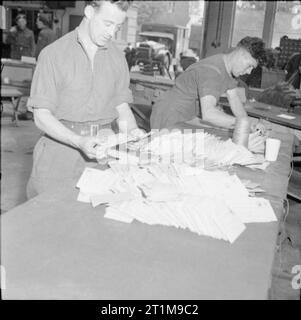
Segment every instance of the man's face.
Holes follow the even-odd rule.
[[[25,29],[27,23],[26,19],[25,19],[22,17],[18,19],[17,23],[18,27],[22,30]]]
[[[39,29],[43,28],[44,25],[43,22],[40,21],[38,17],[36,23],[36,24],[38,28]]]
[[[233,62],[231,70],[233,75],[233,76],[237,77],[241,76],[245,74],[249,74],[252,72],[253,68],[256,68],[258,64],[256,59],[254,59],[248,51],[243,49],[239,49],[237,53],[237,59]]]
[[[92,42],[98,46],[102,46],[112,39],[114,35],[121,27],[126,17],[126,12],[119,9],[116,5],[109,2],[105,1],[99,10],[95,9],[92,15],[89,20],[89,34]]]

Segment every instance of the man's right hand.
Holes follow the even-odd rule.
[[[96,159],[96,153],[97,147],[102,146],[104,142],[103,139],[98,138],[100,137],[97,137],[79,136],[78,140],[76,144],[90,159]]]
[[[12,26],[14,27],[11,27],[10,32],[17,32],[17,30],[16,26]]]

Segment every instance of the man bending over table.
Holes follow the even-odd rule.
[[[151,118],[151,128],[155,129],[159,129],[171,127],[177,123],[194,119],[198,114],[196,107],[196,101],[199,100],[201,108],[202,119],[216,126],[227,128],[234,128],[236,118],[248,118],[248,117],[238,93],[237,86],[237,78],[242,75],[251,73],[252,69],[254,68],[265,59],[265,53],[264,44],[261,39],[254,37],[245,37],[240,41],[235,49],[229,53],[213,55],[191,65],[180,75],[176,78],[174,87],[164,94],[153,107]],[[227,114],[216,106],[222,94],[226,93],[232,111],[234,116]],[[252,130],[259,129],[264,130],[263,125],[254,122],[252,126]]]

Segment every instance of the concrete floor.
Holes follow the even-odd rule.
[[[26,185],[31,172],[33,148],[40,135],[40,131],[36,127],[33,121],[19,121],[19,126],[17,127],[13,125],[8,112],[4,109],[1,119],[1,213],[5,212],[26,201]]]
[[[26,186],[32,167],[32,155],[34,146],[41,134],[34,124],[33,120],[19,121],[19,126],[15,127],[11,121],[9,110],[9,106],[4,106],[4,111],[1,118],[1,210],[2,214],[26,201]],[[293,265],[301,264],[301,251],[291,247],[286,240],[282,242],[281,250],[276,250],[272,281],[271,299],[284,299],[295,300],[300,299],[300,291],[292,289],[291,282],[292,274],[290,273]],[[295,204],[293,201],[291,205]]]

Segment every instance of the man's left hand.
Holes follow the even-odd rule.
[[[252,133],[257,132],[258,132],[262,135],[264,135],[266,132],[266,128],[264,124],[259,120],[255,119],[257,120],[251,122],[251,131]]]
[[[136,129],[132,129],[129,133],[129,136],[134,138],[138,140],[139,139],[140,139],[144,136],[145,136],[146,133],[145,130],[138,128],[134,128]]]

